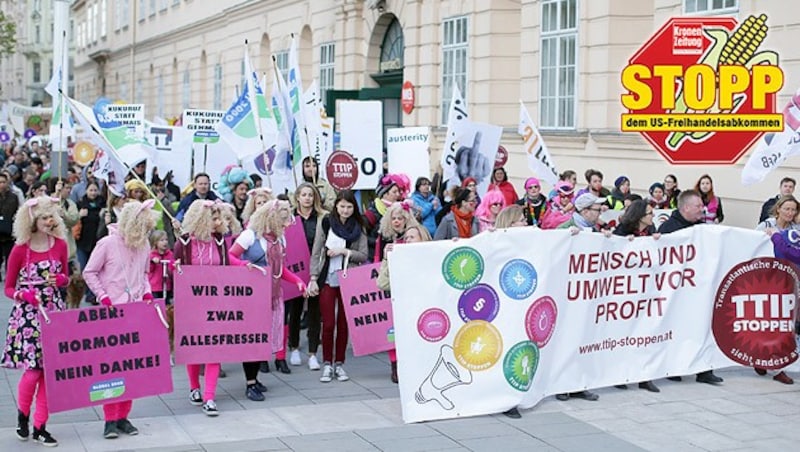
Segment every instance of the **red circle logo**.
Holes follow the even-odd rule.
[[[406,114],[410,114],[413,111],[415,102],[415,92],[414,85],[409,81],[405,81],[403,84],[401,94],[401,105],[403,110]]]
[[[771,258],[758,258],[737,264],[725,275],[716,294],[712,324],[714,337],[721,351],[730,359],[745,366],[773,369],[783,368],[797,360],[794,324],[797,295],[797,268],[787,261]]]
[[[358,167],[353,157],[345,151],[339,150],[331,154],[327,162],[326,168],[327,180],[336,190],[347,190],[352,188],[355,184],[358,177]]]

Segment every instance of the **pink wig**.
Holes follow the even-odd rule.
[[[490,219],[494,219],[490,209],[491,205],[498,203],[502,204],[501,210],[506,207],[505,197],[501,191],[496,189],[487,191],[476,209],[475,214],[478,218]]]

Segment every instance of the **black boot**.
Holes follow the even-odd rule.
[[[30,435],[29,424],[29,416],[22,413],[22,411],[18,409],[18,426],[16,430],[17,437],[22,441],[27,441]]]
[[[289,368],[285,359],[276,359],[275,362],[275,366],[278,371],[285,374],[289,374],[291,373],[291,369]]]
[[[263,362],[261,362],[260,367],[259,369],[261,373],[270,373],[270,368],[268,360]]]
[[[397,362],[392,362],[391,365],[391,381],[394,383],[398,383],[399,379],[398,380],[397,366]]]
[[[34,442],[37,442],[42,445],[49,447],[54,447],[59,445],[56,439],[52,437],[50,433],[46,431],[45,424],[44,424],[39,428],[34,426],[32,438]]]

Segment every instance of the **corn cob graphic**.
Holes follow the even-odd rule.
[[[766,24],[767,16],[762,13],[759,17],[750,16],[735,29],[730,35],[726,29],[720,28],[713,28],[703,29],[705,33],[713,43],[698,63],[718,68],[722,65],[742,65],[749,69],[758,64],[778,65],[778,55],[773,51],[765,51],[757,52],[758,48],[766,37],[768,28]],[[669,150],[676,151],[687,138],[693,142],[701,142],[711,137],[716,132],[672,132],[667,136],[666,143]],[[682,88],[677,95],[675,108],[671,113],[687,113],[689,110],[685,102]],[[729,112],[736,111],[746,97],[745,93],[735,97],[732,108]],[[712,108],[705,113],[723,113],[717,108]]]

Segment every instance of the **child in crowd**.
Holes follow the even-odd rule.
[[[36,408],[34,413],[33,440],[46,446],[55,446],[59,444],[45,428],[49,413],[47,403],[42,351],[39,311],[60,311],[66,309],[58,288],[67,286],[69,280],[67,275],[68,249],[65,241],[66,231],[59,214],[58,198],[39,197],[27,200],[17,212],[13,226],[13,234],[17,240],[8,258],[5,285],[5,295],[14,301],[8,324],[7,335],[1,359],[3,367],[25,369],[18,386],[18,425],[15,433],[22,442],[30,437],[29,421],[33,399],[36,394]]]
[[[173,253],[169,248],[169,242],[166,232],[162,230],[156,230],[151,233],[149,240],[151,247],[150,260],[148,270],[148,278],[153,292],[153,296],[158,299],[164,299],[167,305],[172,304],[172,271],[174,267],[175,261]]]

